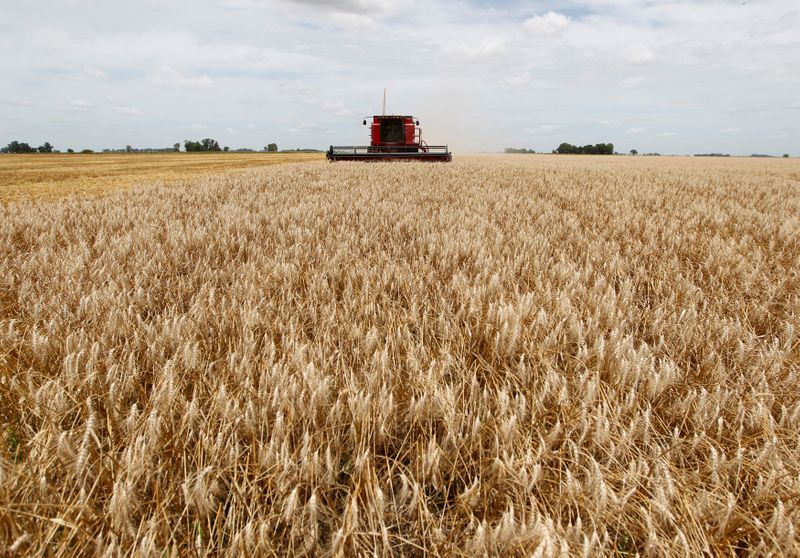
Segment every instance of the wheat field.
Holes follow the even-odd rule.
[[[92,198],[28,201],[0,206],[0,417],[4,432],[0,466],[0,555],[316,555],[667,556],[800,554],[800,162],[791,160],[520,156],[460,158],[452,164],[300,164],[189,179]]]

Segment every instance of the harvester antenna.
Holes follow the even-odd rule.
[[[386,96],[387,92],[386,88],[384,88],[383,93],[383,109],[382,113],[385,117],[386,113]]]

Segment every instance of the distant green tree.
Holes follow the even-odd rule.
[[[94,150],[90,149],[86,148],[88,149],[84,149],[79,153],[84,154],[93,154],[94,152]]]
[[[175,152],[179,152],[180,150],[180,143],[178,142],[173,145],[173,148]]]
[[[134,150],[133,149],[131,145],[126,145],[125,148],[125,152],[130,153]]]
[[[211,138],[205,138],[205,139],[198,141],[185,140],[184,144],[186,152],[197,152],[222,151],[222,150],[217,141]]]
[[[210,138],[206,138],[201,141],[205,151],[221,151],[220,145],[217,141]]]
[[[67,151],[67,153],[71,153],[69,154],[75,153],[73,149],[72,148],[68,148]]]
[[[54,147],[49,142],[45,142],[44,144],[36,148],[35,148],[24,142],[15,141],[10,142],[5,148],[0,148],[0,152],[5,153],[17,154],[36,153],[51,153],[54,151]]]
[[[9,143],[7,147],[3,148],[4,153],[18,154],[33,153],[37,152],[36,148],[32,148],[29,144],[24,142],[20,142],[15,140]]]
[[[229,152],[230,149],[229,146],[224,146],[223,151],[225,152]]]
[[[630,152],[630,154],[634,156],[638,155],[638,151],[635,149],[631,149]]]
[[[553,153],[566,154],[580,154],[603,155],[610,155],[614,153],[614,145],[611,143],[600,143],[592,145],[576,146],[565,142],[559,145],[557,149],[553,151]]]
[[[787,153],[786,153],[781,157],[785,158],[789,158],[789,154]]]
[[[278,147],[276,143],[271,143],[267,145],[265,150],[268,152],[276,152],[278,151]]]

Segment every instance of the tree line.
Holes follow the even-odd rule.
[[[54,147],[48,142],[44,142],[44,144],[38,147],[31,147],[28,143],[16,141],[11,141],[6,147],[0,148],[0,153],[18,154],[33,153],[54,153]]]
[[[210,138],[205,138],[199,141],[185,140],[184,143],[185,152],[220,152],[218,151],[230,152],[229,146],[221,147],[217,140]],[[263,151],[268,152],[278,152],[278,147],[276,143],[271,143],[263,148]],[[250,152],[253,150],[243,149],[234,150],[234,151],[243,152]]]
[[[27,143],[14,140],[5,147],[0,148],[0,154],[61,153],[48,142],[38,147],[33,147]],[[218,141],[212,138],[205,138],[198,141],[184,140],[184,148],[186,152],[228,152],[232,150],[227,146],[221,147]],[[135,148],[128,144],[122,149],[103,149],[103,153],[154,153],[177,152],[181,151],[181,143],[175,143],[172,147],[156,148]],[[270,143],[263,147],[263,152],[278,152],[278,144]],[[254,152],[256,150],[246,149],[234,149],[233,152]],[[84,149],[79,153],[95,153],[90,149]],[[67,153],[74,153],[74,149],[67,149]]]
[[[577,146],[564,142],[551,152],[557,154],[591,154],[610,155],[614,154],[614,145],[611,143],[600,143],[592,145]],[[536,150],[525,148],[518,148],[508,147],[504,149],[504,153],[511,154],[535,154]]]
[[[593,145],[576,146],[565,142],[560,144],[552,153],[565,154],[578,154],[601,155],[614,155],[614,145],[611,143],[600,143]]]

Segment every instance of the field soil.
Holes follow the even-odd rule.
[[[102,195],[111,191],[160,182],[170,182],[190,176],[238,171],[243,169],[292,162],[324,161],[324,154],[316,153],[165,153],[161,154],[54,154],[0,155],[0,203],[34,198],[43,199],[53,199],[75,194],[82,195]]]
[[[597,556],[800,555],[800,161],[780,160],[540,156],[460,157],[452,164],[286,164],[110,192],[106,195],[0,204],[0,552],[12,555],[398,555]]]

